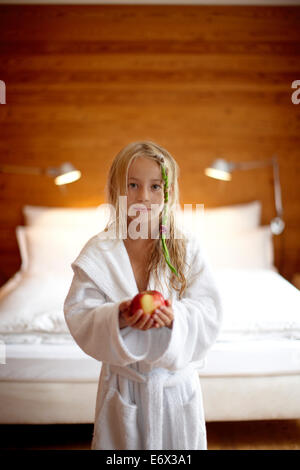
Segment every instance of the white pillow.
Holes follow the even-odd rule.
[[[252,201],[252,202],[208,209],[199,207],[198,212],[194,203],[191,208],[192,209],[182,207],[181,210],[177,210],[177,219],[179,224],[182,224],[197,233],[199,232],[208,234],[206,236],[213,236],[216,234],[231,234],[256,228],[260,225],[261,219],[261,201]]]
[[[31,226],[27,227],[23,226],[17,226],[16,231],[22,261],[21,270],[31,274],[42,273],[56,273],[59,275],[69,276],[73,273],[71,264],[78,255],[84,245],[90,238],[99,232],[91,227],[80,228],[48,227]]]
[[[63,304],[69,290],[72,276],[59,275],[56,271],[55,275],[37,273],[39,274],[24,273],[12,289],[6,288],[4,293],[0,288],[0,333],[26,333],[34,331],[37,332],[69,333],[68,327],[66,326],[63,311]]]
[[[212,265],[215,269],[224,268],[247,269],[270,269],[275,271],[272,234],[270,226],[262,226],[257,228],[232,235],[222,233],[219,237],[217,233],[213,236],[204,234],[200,239],[203,247]]]
[[[107,204],[102,204],[98,206],[90,208],[74,208],[52,207],[26,205],[22,207],[26,226],[79,226],[84,227],[88,225],[95,227],[99,232],[103,230],[108,220],[109,214],[109,209]],[[209,209],[200,210],[200,214],[197,218],[196,224],[203,224],[203,214],[205,217],[205,229],[210,232],[214,232],[222,227],[222,231],[231,232],[235,231],[248,230],[259,226],[261,217],[261,201],[251,201],[253,202],[232,205]],[[192,218],[196,211],[195,205],[193,205],[193,210],[185,209],[184,214],[188,225],[192,226]],[[178,209],[177,214],[180,219],[183,214],[183,210]]]
[[[24,206],[24,210],[27,217],[28,227],[18,226],[16,232],[22,263],[20,268],[22,272],[40,273],[51,272],[60,272],[70,276],[72,271],[71,264],[87,241],[103,229],[108,219],[102,218],[103,228],[99,228],[97,215],[108,216],[107,206],[103,205],[102,209],[98,211],[100,207],[91,209],[44,208],[35,206]],[[258,200],[249,203],[204,210],[205,218],[205,223],[203,227],[203,212],[200,217],[202,222],[201,229],[196,231],[197,235],[201,238],[213,265],[217,267],[263,267],[269,269],[273,269],[273,255],[272,236],[269,227],[258,227],[260,220],[261,204]]]
[[[109,215],[109,208],[107,204],[102,204],[96,207],[84,208],[47,207],[27,205],[23,206],[23,213],[26,226],[44,226],[71,227],[78,226],[83,227],[88,226],[95,227],[100,232],[105,228]]]
[[[83,230],[78,229],[30,227],[17,226],[17,238],[19,242],[22,265],[22,271],[29,273],[57,273],[58,275],[71,276],[72,272],[71,264],[77,256],[86,242],[97,233],[87,229]],[[272,234],[270,226],[264,226],[233,235],[225,234],[220,237],[214,236],[198,235],[205,252],[214,268],[244,268],[249,269],[258,268],[275,270],[273,249]]]

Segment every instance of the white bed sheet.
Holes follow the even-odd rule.
[[[75,343],[50,345],[51,344],[6,344],[6,364],[0,364],[0,380],[5,381],[59,382],[97,382],[102,364],[84,353]],[[295,374],[300,374],[300,341],[283,339],[277,340],[251,340],[245,342],[241,341],[229,342],[217,342],[210,350],[207,355],[204,367],[199,370],[199,375],[204,377],[227,376],[257,376]]]
[[[216,280],[223,300],[224,312],[223,324],[217,342],[208,353],[204,367],[198,371],[201,376],[229,376],[287,374],[298,374],[300,370],[300,291],[274,271],[262,269],[245,270],[227,269],[215,271]],[[44,302],[48,295],[46,289],[41,293],[40,285],[44,283],[44,279],[25,276],[18,274],[2,289],[1,294],[6,310],[0,313],[7,321],[0,323],[0,339],[3,343],[6,363],[0,365],[0,380],[15,381],[97,381],[101,368],[101,364],[84,353],[73,340],[64,321],[63,306],[57,303],[57,297],[52,299],[53,305],[50,313],[43,311],[39,314],[38,303],[34,315],[30,315],[30,298],[20,295],[30,287],[33,296],[38,288],[40,297]],[[15,327],[20,325],[20,313],[13,315],[20,304],[23,308],[23,297],[26,304],[26,330],[22,332]],[[59,291],[63,303],[66,284]],[[17,296],[12,297],[16,290]],[[53,289],[50,294],[53,298]],[[59,277],[58,282],[63,282]]]
[[[275,271],[266,269],[227,269],[216,269],[214,273],[221,295],[224,309],[224,316],[222,328],[219,337],[219,341],[240,341],[241,333],[245,340],[268,339],[300,339],[300,291]],[[64,318],[63,309],[63,303],[69,288],[71,279],[57,276],[49,278],[41,276],[27,275],[18,275],[9,281],[0,291],[0,338],[5,344],[12,343],[67,343],[71,341],[69,331]]]

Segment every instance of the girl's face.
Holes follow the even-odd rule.
[[[164,187],[162,178],[160,165],[153,160],[143,157],[137,157],[132,162],[128,170],[127,204],[127,208],[128,218],[132,220],[138,217],[145,221],[158,215],[162,211],[164,202]],[[151,212],[151,204],[159,205],[153,207]],[[144,205],[146,209],[142,210]]]

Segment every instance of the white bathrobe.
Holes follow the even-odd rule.
[[[172,328],[153,328],[143,331],[131,327],[119,328],[119,304],[125,300],[132,299],[138,292],[133,270],[123,240],[105,240],[98,234],[88,241],[72,264],[74,275],[64,306],[65,318],[71,334],[76,342],[84,352],[102,363],[101,373],[99,379],[95,413],[94,430],[91,449],[118,450],[160,450],[171,449],[186,450],[207,449],[205,420],[199,374],[205,355],[216,339],[220,328],[222,313],[222,303],[210,267],[197,240],[190,235],[187,245],[187,260],[190,267],[186,272],[188,276],[188,287],[182,299],[178,301],[178,294],[174,289],[170,297],[167,288],[166,281],[162,279],[164,290],[158,288],[151,273],[148,289],[160,290],[165,298],[171,298],[174,317]]]

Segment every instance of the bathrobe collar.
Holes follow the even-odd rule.
[[[104,232],[101,232],[90,239],[82,249],[80,253],[71,266],[78,266],[85,271],[103,293],[113,302],[117,302],[122,299],[134,297],[139,292],[130,260],[127,250],[122,239],[109,238],[114,234],[114,226],[112,223],[104,238]],[[155,290],[153,274],[150,274],[147,290]],[[163,292],[161,292],[165,298],[168,298],[167,286],[163,285]]]

